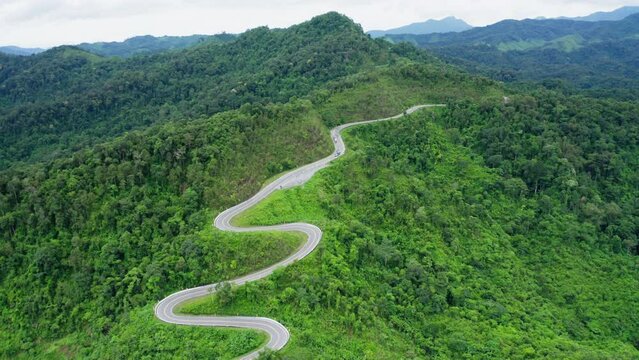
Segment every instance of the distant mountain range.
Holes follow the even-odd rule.
[[[487,27],[475,28],[464,21],[452,16],[438,20],[429,20],[387,30],[372,30],[366,33],[375,38],[389,36],[390,40],[397,41],[404,40],[420,44],[450,41],[456,42],[454,35],[434,36],[417,39],[410,37],[400,37],[396,35],[424,35],[454,33],[458,33],[473,29],[480,29],[478,32],[463,38],[469,39],[478,34],[480,37],[491,31],[497,27],[497,32],[511,39],[505,39],[502,47],[515,49],[528,48],[532,44],[517,44],[523,36],[506,32],[504,28],[519,22],[512,20],[506,20]],[[157,37],[148,35],[133,37],[121,42],[107,42],[83,43],[75,46],[98,55],[107,56],[129,57],[134,55],[156,53],[169,50],[186,48],[205,41],[226,42],[233,40],[236,36],[229,34],[213,35],[165,36]],[[611,21],[621,20],[631,15],[639,13],[639,6],[626,6],[609,12],[597,12],[587,16],[570,18],[566,17],[555,19],[538,18],[531,21],[569,20],[588,22]],[[12,55],[25,56],[39,53],[47,50],[40,48],[24,48],[16,46],[0,46],[0,53]],[[545,41],[549,38],[556,38],[555,34],[562,31],[569,35],[573,33],[573,29],[556,29],[540,37]],[[548,28],[546,23],[542,23],[537,26],[526,26],[526,28]],[[546,46],[546,42],[542,44],[537,41],[532,47]],[[540,38],[528,33],[524,38]],[[561,46],[565,42],[559,41]],[[561,23],[556,24],[561,27]],[[573,42],[573,38],[568,41]]]
[[[372,30],[366,33],[375,38],[382,37],[389,35],[400,35],[404,34],[421,35],[462,32],[468,30],[473,29],[473,27],[464,21],[455,17],[451,16],[440,20],[428,20],[424,22],[420,22],[387,30]],[[593,22],[606,21],[616,21],[621,20],[633,14],[639,13],[639,6],[625,6],[609,12],[597,12],[587,16],[579,17],[563,17],[552,19],[541,17],[534,20],[567,20]]]
[[[15,46],[0,46],[0,53],[8,54],[11,55],[26,56],[39,53],[44,51],[47,49],[35,48],[23,48]]]
[[[82,43],[75,46],[79,48],[97,55],[106,56],[129,57],[135,55],[156,53],[166,51],[186,48],[204,42],[215,42],[222,43],[230,41],[236,38],[236,35],[228,34],[220,34],[216,35],[167,36],[155,37],[150,35],[133,37],[121,42],[108,42]],[[0,47],[0,53],[12,55],[26,56],[36,54],[44,51],[47,49],[35,48],[23,48],[15,46]]]
[[[438,33],[459,32],[471,29],[473,27],[462,20],[452,16],[439,20],[428,20],[424,22],[420,22],[388,30],[374,30],[366,32],[374,38],[381,37],[392,34],[427,34]]]
[[[425,48],[445,59],[470,71],[479,72],[503,81],[544,81],[552,79],[559,79],[584,89],[594,89],[599,85],[607,89],[623,89],[626,94],[632,91],[639,95],[639,20],[639,14],[635,14],[618,21],[600,21],[596,22],[561,19],[549,20],[506,20],[489,26],[476,28],[459,33],[415,35],[411,34],[395,35],[386,35],[385,39],[394,42],[409,42],[419,47]]]
[[[235,39],[235,35],[227,34],[221,34],[217,35],[202,35],[180,36],[169,36],[155,37],[150,35],[133,37],[121,42],[109,42],[83,43],[76,46],[80,48],[98,55],[107,56],[129,57],[134,55],[155,53],[169,50],[182,49],[204,42],[227,42]]]
[[[567,18],[565,16],[559,19],[565,19],[579,21],[587,21],[591,22],[604,21],[616,21],[621,20],[629,16],[634,14],[639,13],[639,6],[625,6],[618,9],[608,12],[597,12],[587,16]]]
[[[528,50],[543,48],[553,48],[565,51],[571,51],[591,43],[629,39],[639,39],[639,13],[618,21],[590,22],[560,19],[538,20],[506,20],[484,27],[479,27],[460,33],[430,34],[417,35],[413,34],[387,35],[386,38],[394,42],[405,41],[426,48],[456,46],[486,46],[493,47],[501,51]]]

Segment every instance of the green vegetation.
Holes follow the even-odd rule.
[[[94,341],[121,328],[126,336],[127,326],[114,326],[123,315],[154,302],[171,292],[186,287],[232,277],[266,266],[283,258],[299,246],[300,238],[294,235],[267,234],[238,236],[211,230],[212,212],[228,207],[256,191],[262,181],[285,168],[308,162],[327,152],[328,139],[315,117],[308,115],[304,101],[289,105],[264,107],[255,105],[180,126],[168,125],[148,129],[143,133],[132,133],[115,141],[49,164],[2,172],[0,176],[2,247],[0,258],[2,325],[0,348],[5,357],[17,355],[19,351],[29,349],[36,339],[53,339],[73,331],[83,330]],[[294,151],[306,147],[306,152]],[[244,252],[247,247],[255,251]]]
[[[628,138],[613,138],[614,129],[576,128],[569,126],[585,114],[578,99],[553,99],[555,94],[538,94],[536,101],[522,96],[506,106],[487,101],[477,106],[467,102],[452,102],[446,110],[412,115],[411,119],[349,130],[350,154],[303,187],[279,192],[244,215],[241,224],[272,224],[294,221],[311,221],[326,230],[320,248],[308,258],[265,280],[235,289],[231,302],[224,305],[214,299],[204,299],[181,309],[188,313],[259,313],[281,320],[292,332],[292,341],[280,355],[284,358],[396,358],[608,358],[631,359],[639,356],[639,311],[631,305],[639,301],[639,280],[636,233],[638,222],[633,210],[637,188],[636,145],[626,148]],[[600,126],[638,130],[633,108],[617,103],[598,102],[587,111],[601,116]],[[614,153],[626,175],[597,172],[586,158],[604,143]],[[567,172],[555,168],[533,173],[531,166],[543,158],[547,164],[556,155],[556,166],[571,167]],[[495,164],[491,150],[512,145],[514,161],[506,158]],[[606,204],[613,189],[623,192],[620,205]],[[546,117],[540,110],[556,106],[564,116]],[[545,151],[526,151],[525,143],[539,143]],[[610,118],[629,119],[629,123],[611,124]],[[574,176],[575,186],[568,189],[569,177]],[[504,138],[488,138],[492,134],[503,134]],[[592,138],[592,143],[584,142],[581,136]],[[543,181],[534,175],[544,173]]]
[[[346,135],[350,152],[303,187],[278,192],[237,221],[243,224],[267,224],[303,220],[322,226],[325,236],[313,255],[263,280],[185,305],[183,312],[265,315],[280,320],[293,334],[288,347],[271,357],[306,358],[637,358],[639,354],[639,256],[639,212],[639,108],[637,103],[565,95],[562,91],[513,90],[486,78],[467,75],[410,46],[369,39],[352,21],[333,12],[285,30],[254,29],[225,44],[202,44],[179,52],[121,59],[106,58],[67,46],[25,59],[0,55],[0,127],[5,135],[0,142],[0,358],[165,358],[232,357],[252,350],[266,339],[259,332],[172,326],[153,319],[153,304],[174,291],[246,274],[284,258],[300,245],[300,235],[274,233],[238,234],[215,231],[210,225],[216,213],[249,197],[274,176],[331,153],[328,128],[341,123],[398,114],[410,105],[447,102],[445,109],[423,111],[403,120],[352,129]]]
[[[267,340],[265,335],[257,331],[178,326],[157,321],[153,314],[153,309],[151,305],[134,310],[111,330],[110,336],[100,335],[87,336],[81,333],[72,335],[48,344],[46,348],[40,355],[49,359],[79,358],[88,359],[116,359],[129,358],[133,359],[148,358],[203,358],[232,359],[262,345]],[[31,350],[21,354],[18,358],[31,358],[40,354]],[[99,338],[98,343],[92,338]]]
[[[223,44],[207,43],[179,52],[127,59],[103,58],[73,47],[59,47],[33,57],[0,57],[0,128],[5,136],[0,137],[0,169],[15,165],[17,161],[36,162],[57,158],[106,140],[130,130],[168,122],[181,122],[210,116],[221,111],[236,109],[245,104],[284,103],[295,97],[301,97],[333,80],[374,66],[387,64],[398,58],[384,41],[371,41],[355,23],[340,15],[331,13],[283,30],[253,29],[243,34],[235,41]]]
[[[45,51],[45,49],[37,48],[24,48],[13,46],[0,46],[0,55],[24,56],[26,56],[39,53]]]
[[[318,111],[324,123],[331,127],[344,123],[396,115],[408,108],[417,104],[432,103],[444,103],[451,99],[467,98],[477,100],[483,98],[502,99],[505,90],[498,84],[486,78],[470,77],[456,70],[439,63],[431,64],[419,64],[407,61],[398,63],[392,66],[381,68],[347,77],[338,82],[330,83],[325,90],[320,90],[314,93],[312,99],[318,106]]]
[[[456,95],[455,87],[466,82],[473,85],[462,94],[476,99],[487,93],[501,94],[493,82],[485,79],[472,79],[451,69],[413,63],[401,58],[391,66],[376,67],[366,72],[333,81],[308,96],[284,105],[244,105],[238,110],[221,113],[210,118],[152,126],[143,132],[134,132],[74,154],[71,158],[26,166],[16,166],[0,173],[1,212],[0,227],[3,236],[0,302],[3,308],[2,354],[13,357],[21,354],[36,358],[48,350],[50,341],[60,338],[79,339],[80,347],[75,353],[82,354],[86,347],[108,349],[104,342],[123,341],[138,326],[135,322],[123,323],[128,315],[179,289],[229,278],[270,264],[292,252],[300,244],[297,236],[228,234],[210,230],[210,223],[217,212],[248,197],[267,179],[279,173],[324,156],[331,152],[327,124],[398,113],[411,104],[440,101]],[[401,53],[414,54],[400,47],[396,56]],[[249,253],[240,253],[247,248],[254,249]]]

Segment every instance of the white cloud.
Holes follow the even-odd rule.
[[[73,44],[83,42],[122,40],[132,36],[145,34],[160,35],[184,35],[198,33],[240,32],[257,26],[284,27],[307,20],[313,16],[334,10],[345,14],[362,24],[365,29],[385,29],[431,18],[440,18],[451,15],[459,17],[474,25],[484,25],[508,18],[571,16],[584,15],[595,11],[610,10],[625,5],[628,1],[604,0],[529,0],[525,2],[515,2],[511,0],[451,0],[445,1],[393,0],[352,0],[348,1],[326,0],[123,0],[0,0],[0,45],[41,46],[45,47],[62,44]]]

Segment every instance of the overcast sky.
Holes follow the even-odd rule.
[[[278,0],[0,0],[0,45],[11,45],[41,47],[99,41],[119,41],[135,35],[172,35],[213,34],[223,32],[238,33],[257,26],[284,27],[301,22],[319,14],[334,10],[347,15],[363,26],[365,30],[391,28],[432,18],[437,19],[452,15],[463,19],[475,26],[487,25],[508,18],[518,19],[542,16],[548,17],[585,15],[597,11],[608,11],[626,5],[638,4],[638,1],[594,0],[528,0],[522,2],[511,0]]]

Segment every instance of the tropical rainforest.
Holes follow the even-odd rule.
[[[398,120],[347,130],[348,154],[302,186],[277,192],[237,219],[240,224],[264,225],[295,221],[314,223],[325,231],[321,243],[310,256],[255,283],[223,289],[180,308],[183,314],[241,314],[278,319],[291,332],[291,341],[281,352],[262,354],[262,358],[389,359],[527,359],[532,358],[635,359],[639,357],[639,241],[639,106],[633,90],[613,85],[610,92],[514,85],[465,71],[413,45],[369,38],[352,20],[335,12],[286,29],[259,28],[223,41],[204,41],[185,49],[123,58],[103,56],[65,45],[31,57],[0,56],[0,358],[87,359],[235,358],[265,344],[265,334],[250,330],[176,326],[155,320],[152,307],[162,298],[181,289],[229,279],[267,266],[295,251],[304,239],[292,233],[231,234],[213,229],[210,222],[221,211],[249,197],[274,176],[332,153],[329,129],[342,123],[395,115],[416,104],[441,103],[446,107],[423,110]]]

